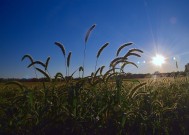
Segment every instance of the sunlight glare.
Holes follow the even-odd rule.
[[[162,55],[158,55],[158,54],[154,57],[152,57],[152,63],[157,66],[161,66],[164,62],[165,64],[165,59]]]

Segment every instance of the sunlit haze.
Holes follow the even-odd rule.
[[[152,63],[157,66],[163,66],[161,65],[165,63],[165,58],[161,55],[157,54],[156,56],[152,57]]]

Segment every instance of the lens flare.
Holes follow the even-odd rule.
[[[163,66],[161,65],[165,63],[165,57],[164,57],[161,55],[158,54],[154,57],[152,57],[152,63],[157,66]]]

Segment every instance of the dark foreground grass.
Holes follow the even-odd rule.
[[[163,134],[178,135],[189,134],[189,84],[186,79],[180,79],[178,78],[170,80],[171,79],[148,80],[146,84],[136,84],[136,82],[122,82],[122,80],[117,78],[114,83],[100,83],[94,86],[88,84],[86,80],[65,84],[61,86],[56,86],[52,81],[52,85],[46,86],[44,82],[44,89],[36,89],[38,90],[23,87],[23,89],[19,88],[15,89],[6,89],[0,93],[0,134],[83,134],[126,134],[131,135],[146,134],[144,135]]]

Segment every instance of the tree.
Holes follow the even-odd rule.
[[[155,75],[160,75],[160,72],[159,71],[155,71],[154,74]]]
[[[188,62],[185,66],[185,72],[189,72],[189,64]]]

